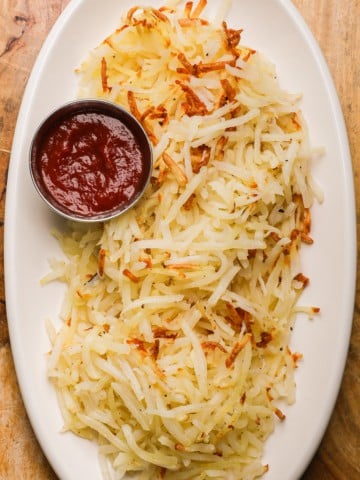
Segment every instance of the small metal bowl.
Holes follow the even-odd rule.
[[[153,158],[152,146],[145,131],[137,119],[126,110],[119,106],[107,101],[91,99],[70,102],[53,111],[42,123],[38,128],[33,138],[30,149],[30,171],[33,182],[40,196],[51,209],[67,219],[85,222],[93,222],[109,220],[125,212],[135,205],[141,198],[151,177]],[[142,172],[135,190],[127,200],[102,211],[87,213],[72,210],[57,199],[46,184],[41,158],[43,145],[50,133],[56,128],[64,127],[63,122],[78,114],[88,114],[91,113],[96,114],[118,120],[130,131],[141,153]],[[68,160],[60,158],[63,163],[67,165]],[[124,167],[124,171],[128,170],[128,163]],[[124,164],[129,160],[122,160]]]

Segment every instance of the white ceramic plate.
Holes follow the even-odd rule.
[[[334,405],[341,380],[348,347],[353,308],[356,261],[355,216],[352,169],[342,114],[329,72],[319,49],[304,22],[289,0],[235,0],[228,14],[228,26],[245,29],[241,40],[248,45],[262,51],[275,63],[282,86],[293,92],[304,92],[302,108],[308,122],[313,145],[324,145],[328,153],[314,166],[314,174],[325,195],[325,204],[313,208],[313,235],[316,244],[304,250],[303,272],[311,278],[311,285],[302,296],[302,303],[321,306],[321,315],[314,322],[300,317],[293,336],[293,349],[303,352],[304,358],[297,375],[297,403],[286,411],[287,417],[267,443],[264,461],[271,465],[266,480],[294,480],[300,477],[320,442]],[[56,317],[62,298],[62,289],[58,284],[40,288],[39,280],[48,270],[47,258],[60,252],[50,233],[52,227],[62,221],[48,210],[33,188],[28,169],[29,144],[36,127],[51,110],[76,96],[76,82],[74,69],[91,49],[117,26],[120,14],[134,4],[134,0],[73,0],[58,20],[43,47],[30,78],[19,115],[13,146],[7,190],[5,239],[6,300],[12,347],[19,381],[26,408],[41,446],[61,480],[101,480],[95,446],[70,434],[60,434],[62,422],[55,394],[46,377],[46,355],[49,345],[44,326],[45,317]],[[211,0],[208,7],[209,14],[220,1]],[[160,5],[159,0],[151,0],[156,7]]]

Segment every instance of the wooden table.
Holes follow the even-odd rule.
[[[0,0],[0,217],[0,228],[3,228],[4,208],[7,171],[14,128],[24,88],[37,54],[49,30],[69,0]],[[360,57],[360,29],[357,22],[360,17],[360,0],[294,0],[318,40],[327,60],[338,90],[349,134],[357,192],[357,203],[360,199]],[[351,480],[360,479],[360,388],[360,290],[357,291],[353,329],[347,364],[340,392],[330,423],[318,451],[303,477],[303,480]],[[0,480],[35,480],[56,479],[35,438],[25,412],[18,388],[10,347],[5,308],[3,275],[1,270],[0,281]]]

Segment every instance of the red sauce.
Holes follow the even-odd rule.
[[[120,119],[97,112],[87,111],[81,113],[72,113],[52,124],[44,136],[37,153],[37,165],[43,187],[63,210],[82,217],[89,217],[114,210],[129,205],[142,189],[146,180],[147,170],[144,165],[142,146],[132,132]]]

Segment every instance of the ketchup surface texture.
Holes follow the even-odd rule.
[[[100,113],[86,111],[82,113],[73,113],[51,125],[44,138],[39,148],[38,159],[43,185],[56,202],[70,212],[85,217],[111,211],[119,207],[128,205],[143,187],[145,172],[141,147],[134,135],[130,130],[120,119]]]

